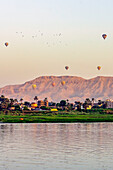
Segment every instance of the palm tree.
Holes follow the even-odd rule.
[[[0,100],[2,103],[4,101],[5,97],[4,95],[1,95]]]
[[[12,107],[14,103],[14,102],[13,98],[10,98],[10,103]]]
[[[68,101],[69,102],[68,98],[66,101],[67,101],[67,105],[69,104]]]
[[[23,100],[23,99],[22,97],[20,100],[21,104]]]
[[[36,95],[34,98],[35,101],[38,101],[38,97]]]
[[[92,105],[94,105],[94,100],[96,99],[92,98]]]
[[[1,98],[5,98],[5,96],[3,95],[1,95]]]
[[[14,99],[14,103],[17,103],[19,101],[16,99]]]
[[[48,106],[48,101],[47,96],[44,100],[45,106]]]
[[[91,102],[89,98],[86,98],[85,103],[89,105],[91,105]]]
[[[44,100],[44,102],[48,101],[47,96]]]

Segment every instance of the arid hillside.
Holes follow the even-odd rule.
[[[17,85],[9,85],[2,88],[0,88],[0,95],[2,95],[2,94],[9,98],[17,98],[18,100],[23,97],[24,101],[33,101],[34,97],[36,96],[41,100],[47,97],[49,101],[53,101],[58,102],[63,99],[67,100],[67,99],[71,102],[73,102],[77,100],[84,101],[86,97],[87,98],[95,98],[96,100],[100,99],[104,100],[108,98],[113,98],[113,77],[106,77],[100,76],[95,78],[89,79],[84,79],[80,77],[72,76],[42,76],[30,81],[23,83],[25,84]],[[31,88],[33,84],[37,85],[35,89]],[[62,83],[60,82],[65,81],[65,85],[60,84]],[[52,86],[52,83],[54,83],[54,86]]]

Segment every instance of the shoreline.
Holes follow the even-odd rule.
[[[113,114],[84,114],[86,115],[82,114],[65,114],[63,115],[59,114],[55,115],[57,114],[46,115],[42,114],[44,115],[19,115],[21,116],[15,115],[0,115],[0,123],[88,123],[86,122],[90,123],[105,122],[113,122]]]

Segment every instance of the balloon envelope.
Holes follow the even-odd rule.
[[[101,68],[101,66],[98,66],[97,69],[100,70]]]
[[[61,84],[64,85],[65,85],[65,81],[61,81]]]
[[[65,69],[68,70],[70,68],[67,66],[65,66]]]
[[[52,84],[53,88],[55,86],[55,82],[53,82]]]
[[[103,39],[106,39],[108,37],[106,36],[108,35],[104,34],[102,35]]]
[[[9,45],[7,41],[5,44],[6,47]]]
[[[34,89],[36,89],[36,84],[33,84],[32,87]]]

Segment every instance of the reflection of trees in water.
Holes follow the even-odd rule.
[[[4,135],[7,131],[7,125],[1,124],[0,127],[0,142],[1,144],[3,140],[4,142],[5,135]]]
[[[10,137],[11,138],[12,138],[13,132],[13,125],[11,124],[0,124],[0,143],[4,143],[3,142],[5,143],[5,141],[8,141]]]
[[[34,145],[37,145],[37,147],[42,145],[46,145],[51,146],[52,144],[52,147],[57,148],[62,147],[66,149],[66,146],[71,147],[71,146],[76,148],[76,146],[80,147],[84,146],[85,147],[89,145],[91,146],[91,142],[92,143],[99,146],[102,144],[105,139],[105,138],[109,138],[109,131],[113,125],[107,125],[107,123],[74,123],[70,124],[66,123],[54,124],[45,123],[43,124],[29,124],[25,127],[27,128],[24,127],[25,132],[24,134],[28,139],[31,138]],[[28,134],[28,130],[29,132],[29,137]]]
[[[7,129],[7,125],[5,124],[6,125],[2,124],[0,125],[0,129]]]
[[[11,125],[10,123],[10,133],[13,133],[14,128],[12,123]]]
[[[32,144],[30,145],[40,149],[43,145],[47,151],[49,147],[50,148],[62,150],[73,149],[77,152],[83,148],[92,147],[98,147],[98,149],[108,145],[108,138],[111,142],[113,139],[113,123],[63,123],[56,124],[54,123],[43,123],[37,124],[39,123],[35,123],[33,124],[1,124],[0,127],[0,132],[1,140],[8,140],[12,141],[14,137],[18,139],[17,142],[18,144],[19,140],[20,140],[25,146],[28,141]]]

